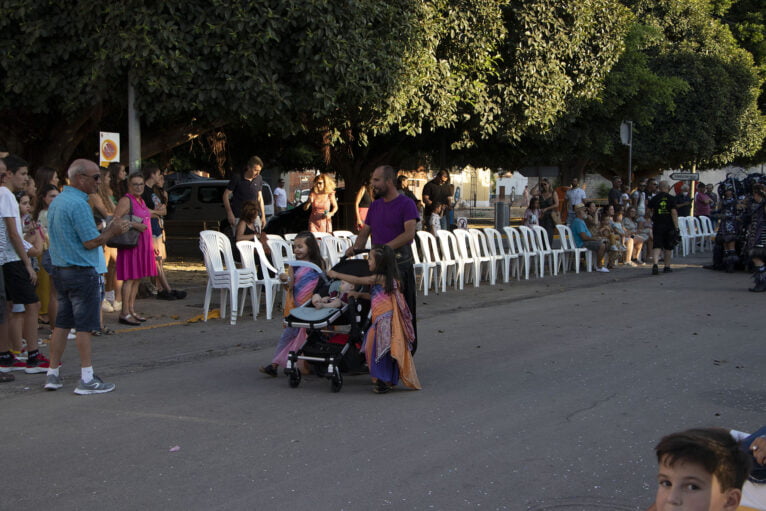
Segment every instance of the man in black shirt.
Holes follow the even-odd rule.
[[[248,161],[245,171],[242,175],[235,175],[229,182],[227,186],[227,191],[223,196],[223,202],[226,212],[228,221],[232,229],[236,229],[236,225],[241,213],[242,206],[248,201],[255,201],[259,206],[259,215],[261,226],[265,226],[266,221],[264,204],[262,195],[263,179],[260,173],[263,167],[262,160],[257,156],[253,156]]]
[[[443,204],[446,210],[449,206],[449,202],[451,195],[451,187],[447,170],[440,170],[432,180],[425,184],[422,193],[422,200],[425,206],[423,216],[424,219],[429,219],[434,207],[438,204]],[[444,220],[441,228],[446,228]],[[424,227],[428,222],[424,221]]]
[[[689,193],[689,186],[685,183],[681,188],[680,193],[675,197],[678,216],[691,216],[692,199]]]
[[[611,205],[616,206],[621,204],[622,190],[622,179],[619,177],[615,177],[613,180],[613,188],[609,191],[608,196],[608,203]]]
[[[670,266],[672,253],[679,235],[678,220],[675,198],[668,193],[669,185],[667,181],[660,181],[659,186],[659,192],[647,203],[647,214],[651,214],[653,225],[653,260],[652,275],[659,274],[658,263],[660,254],[664,249],[664,273],[673,272]]]

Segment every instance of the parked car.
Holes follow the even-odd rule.
[[[222,197],[228,183],[228,180],[196,180],[175,185],[168,189],[168,213],[164,220],[167,249],[169,256],[201,256],[199,245],[199,233],[203,230],[225,230],[228,226]],[[274,214],[273,198],[271,188],[268,183],[264,183],[262,192],[267,220]]]

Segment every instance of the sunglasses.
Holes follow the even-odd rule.
[[[87,174],[83,173],[84,176],[91,178],[95,181],[97,182],[101,179],[101,175],[100,173],[92,174]]]

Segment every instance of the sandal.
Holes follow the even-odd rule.
[[[90,332],[92,336],[101,336],[103,332],[101,331],[103,330],[94,330]]]
[[[137,326],[141,324],[141,323],[134,318],[131,314],[129,314],[125,316],[120,316],[118,320],[120,322],[119,323],[133,326]]]
[[[116,331],[108,327],[105,327],[101,329],[101,333],[102,333],[105,335],[113,335],[117,332]]]
[[[132,313],[132,317],[136,320],[143,323],[143,322],[147,321],[147,319],[141,316],[136,313]]]

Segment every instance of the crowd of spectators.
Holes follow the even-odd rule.
[[[60,266],[51,256],[55,237],[50,235],[49,210],[63,190],[70,189],[82,194],[91,212],[90,221],[95,233],[107,233],[98,245],[80,250],[98,250],[103,258],[103,272],[99,272],[100,302],[97,324],[88,329],[87,335],[109,335],[115,332],[104,323],[103,312],[120,312],[118,321],[135,327],[147,319],[137,311],[135,302],[140,282],[147,277],[154,277],[153,281],[144,281],[149,294],[165,300],[183,299],[187,293],[170,287],[162,264],[166,257],[162,219],[167,212],[163,173],[154,165],[145,166],[143,173],[137,172],[127,177],[125,167],[117,162],[100,169],[92,162],[80,160],[83,165],[73,165],[65,177],[51,167],[40,167],[31,172],[28,163],[19,157],[0,150],[0,263],[2,267],[0,286],[0,381],[14,380],[13,371],[23,371],[29,374],[43,373],[58,369],[39,350],[39,331],[48,328],[53,332],[59,325],[61,296],[53,277],[58,270],[82,268],[78,265]],[[141,231],[136,247],[111,248],[105,243],[122,228]],[[95,393],[103,390],[90,373],[85,374],[79,393]],[[77,339],[81,328],[66,330],[70,339]],[[71,308],[62,312],[66,315],[73,314]],[[61,387],[54,382],[52,390]],[[70,247],[54,247],[66,251]]]

